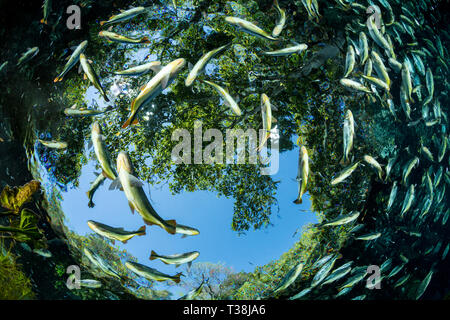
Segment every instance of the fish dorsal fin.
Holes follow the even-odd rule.
[[[271,119],[272,123],[277,123],[277,119],[276,118],[272,116]]]
[[[71,106],[70,109],[75,110],[77,106],[77,104],[75,104]]]
[[[78,73],[80,74],[81,73],[83,69],[81,64],[80,62],[78,69]]]
[[[106,30],[108,31],[112,31],[113,30],[113,26],[111,26]]]
[[[119,178],[118,178],[114,180],[111,184],[109,188],[109,190],[113,190],[117,189],[121,187],[121,183]]]
[[[170,78],[170,73],[168,73],[168,74],[164,76],[164,77],[161,81],[161,86],[164,90],[167,86]]]
[[[188,62],[188,67],[190,71],[193,69],[194,65],[190,62]]]
[[[162,68],[161,64],[157,64],[159,65],[155,65],[150,68],[150,69],[156,73],[159,73],[160,72]]]
[[[166,220],[166,223],[174,227],[178,226],[177,225],[176,220]]]
[[[89,140],[88,143],[88,149],[92,149],[93,145],[93,144],[92,140]]]
[[[83,80],[87,80],[87,77],[86,72],[83,76]]]
[[[144,184],[139,179],[134,176],[130,174],[128,174],[129,176],[130,185],[134,187],[142,187]]]

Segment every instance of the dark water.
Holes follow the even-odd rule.
[[[120,1],[83,1],[51,3],[47,25],[40,23],[45,11],[39,5],[19,1],[17,8],[2,2],[2,61],[8,62],[0,72],[1,82],[0,110],[1,186],[21,187],[32,180],[41,181],[37,192],[30,192],[29,201],[12,211],[2,198],[1,225],[21,230],[2,230],[4,250],[9,249],[17,264],[17,292],[27,292],[16,296],[5,293],[5,298],[84,299],[175,299],[211,278],[212,290],[204,289],[198,299],[300,298],[305,299],[445,299],[449,290],[447,271],[450,242],[448,236],[450,167],[448,120],[448,44],[450,39],[444,2],[424,1],[359,1],[345,7],[337,1],[319,1],[319,18],[299,2],[279,1],[288,18],[277,42],[243,32],[225,21],[225,16],[236,16],[255,23],[270,34],[279,16],[271,1],[178,1],[176,10],[171,2],[155,5],[148,1],[134,1],[133,7],[144,6],[146,11],[131,19],[102,28],[99,24],[129,5]],[[127,151],[136,176],[145,183],[143,189],[154,205],[152,189],[165,185],[175,194],[207,192],[234,200],[229,222],[220,227],[238,234],[264,230],[272,237],[279,237],[275,216],[289,217],[285,203],[291,204],[297,194],[296,181],[287,195],[282,187],[289,179],[283,170],[280,176],[260,175],[261,164],[174,164],[170,154],[176,144],[171,137],[174,130],[184,128],[193,134],[195,121],[202,121],[204,129],[216,129],[225,134],[227,128],[260,129],[263,125],[260,107],[263,92],[269,96],[279,135],[279,151],[289,159],[290,181],[297,175],[298,147],[305,146],[310,161],[305,203],[297,207],[314,213],[322,224],[358,212],[357,220],[335,226],[307,225],[290,250],[266,259],[264,265],[239,272],[215,265],[193,264],[192,270],[184,264],[182,282],[145,280],[127,267],[125,261],[137,261],[126,245],[117,246],[103,236],[74,232],[75,210],[89,211],[85,188],[102,170],[94,151],[88,147],[94,122],[99,122],[114,170],[120,150]],[[123,129],[132,102],[157,72],[130,77],[111,74],[147,62],[160,61],[163,66],[181,57],[187,63],[164,92],[138,110],[138,125]],[[78,44],[88,39],[85,54],[99,78],[108,100],[79,71],[79,61],[60,82],[54,82]],[[358,163],[356,170],[340,184],[331,183],[346,166],[339,163],[343,155],[346,111],[351,110],[356,125],[348,165]],[[67,285],[67,266],[82,266],[81,278],[100,280],[101,288],[70,289]],[[191,87],[185,86],[189,62],[195,64],[205,53],[227,44],[207,65]],[[135,38],[148,36],[150,44],[128,44],[109,42],[98,34],[102,29]],[[348,89],[340,81],[351,63],[348,46],[355,50],[355,62],[347,78],[360,81],[371,93]],[[213,87],[199,80],[213,81],[227,90],[243,112],[237,117]],[[85,220],[100,218],[98,208],[106,201],[103,191],[112,183],[110,178],[94,194],[91,213],[84,216]],[[68,29],[66,8],[73,3],[81,8],[81,29]],[[382,27],[379,31],[368,31],[366,7],[379,7]],[[307,50],[273,58],[263,53],[305,43]],[[96,116],[74,116],[63,112],[72,106],[106,112]],[[135,230],[143,223],[135,213],[133,220],[113,221],[127,230]],[[22,54],[35,46],[40,50],[21,65],[16,65]],[[38,139],[68,143],[62,150],[43,145]],[[333,270],[348,264],[345,275],[332,282]],[[111,193],[111,209],[118,197],[126,208],[126,197],[116,191]],[[367,37],[368,59],[364,59],[360,32]],[[361,60],[371,60],[375,81],[367,78],[367,63]],[[173,275],[178,272],[172,265],[161,265],[160,271]],[[148,231],[170,236],[158,226],[146,225]],[[294,279],[289,271],[302,262],[302,272]],[[381,165],[380,172],[366,160],[368,155]],[[195,228],[186,215],[180,217],[181,224]],[[300,229],[310,221],[291,221]],[[381,288],[370,289],[366,286],[378,282]],[[34,237],[22,231],[31,227]],[[27,221],[25,208],[33,213]],[[91,260],[86,248],[98,258]],[[327,262],[315,263],[328,255]],[[139,262],[155,268],[149,261]],[[395,60],[403,65],[398,71]]]

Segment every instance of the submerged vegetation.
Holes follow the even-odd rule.
[[[449,291],[445,273],[450,245],[447,222],[450,212],[449,204],[448,71],[448,15],[437,1],[278,1],[278,9],[269,1],[195,1],[179,1],[177,10],[167,5],[134,0],[133,6],[146,6],[146,11],[129,22],[115,25],[109,31],[135,38],[147,37],[153,42],[148,46],[145,39],[134,45],[108,41],[99,35],[109,17],[90,1],[75,1],[89,12],[83,30],[66,40],[57,14],[45,13],[49,26],[38,26],[51,41],[48,48],[24,54],[23,59],[35,59],[20,72],[31,80],[43,72],[44,94],[37,102],[19,98],[9,89],[1,101],[27,105],[33,117],[32,127],[20,130],[26,111],[8,110],[18,139],[24,142],[31,165],[36,158],[47,171],[52,182],[64,189],[78,186],[82,166],[96,157],[93,150],[85,151],[85,143],[90,139],[92,122],[99,121],[103,140],[114,160],[122,149],[128,153],[138,178],[154,186],[167,182],[173,193],[207,190],[235,200],[231,228],[237,232],[270,227],[272,214],[277,208],[277,181],[260,174],[261,164],[175,164],[171,152],[176,144],[172,137],[175,129],[184,128],[193,133],[196,121],[201,121],[204,130],[257,129],[269,125],[261,117],[261,94],[266,94],[275,108],[271,111],[280,135],[280,152],[294,150],[295,137],[309,161],[308,175],[300,175],[320,224],[305,227],[298,242],[278,260],[257,268],[250,274],[237,274],[218,266],[193,264],[192,279],[180,283],[187,290],[204,287],[197,299],[267,299],[271,298],[312,299],[348,298],[387,299],[441,298]],[[119,296],[109,292],[123,290],[139,298],[169,299],[171,292],[153,290],[153,282],[140,280],[125,267],[125,261],[137,261],[98,236],[81,237],[66,230],[58,204],[48,210],[70,245],[72,255],[92,273],[94,266],[105,289],[87,289],[74,294],[84,299]],[[149,62],[160,61],[162,66],[181,57],[193,64],[209,52],[223,46],[191,86],[184,82],[190,71],[183,68],[169,87],[140,110],[136,117],[139,123],[123,130],[140,90],[157,74],[155,70],[133,78],[112,73]],[[40,69],[71,54],[62,47],[75,47],[85,40],[89,42],[84,53],[91,63],[82,56],[84,72],[91,74],[88,64],[100,77],[95,89],[73,69],[61,82],[52,79],[64,70],[64,62],[44,72]],[[21,194],[6,188],[1,198],[3,207],[17,217],[18,224],[5,232],[32,231],[33,237],[22,241],[38,240],[39,231],[28,208],[20,211],[23,202],[12,203],[10,194]],[[273,30],[281,11],[288,17],[277,42],[269,34],[244,32],[224,18],[234,16],[255,23],[264,30]],[[382,290],[367,290],[368,267],[373,265],[382,268]],[[65,110],[74,105],[78,108],[104,111],[97,117],[73,117]],[[227,96],[220,98],[215,88],[205,81],[220,84],[239,105],[242,114],[226,104]],[[368,6],[379,10],[382,26],[379,31],[365,13]],[[96,266],[81,253],[85,247],[95,252],[101,260]],[[35,139],[67,142],[61,150],[47,147]],[[297,44],[301,50],[274,57],[274,51]],[[15,74],[10,83],[17,83],[22,80]],[[112,1],[104,1],[103,8],[111,8]],[[19,85],[23,93],[30,83]],[[58,274],[64,269],[54,267]],[[206,269],[211,279],[206,281]]]
[[[17,263],[16,258],[11,252],[6,250],[3,242],[0,242],[0,300],[10,300],[33,299],[35,296],[32,290],[32,286],[30,280],[21,269],[20,265]]]

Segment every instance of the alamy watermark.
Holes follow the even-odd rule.
[[[260,170],[261,175],[273,175],[277,173],[279,168],[279,133],[276,127],[270,131],[270,135],[267,144],[270,140],[270,148],[264,148],[257,150],[258,146],[263,144],[267,136],[268,132],[263,129],[259,129],[259,144],[257,144],[258,140],[258,134],[257,130],[250,128],[245,131],[242,129],[226,129],[225,139],[226,149],[224,158],[224,140],[222,132],[217,129],[207,129],[203,134],[203,123],[200,121],[194,121],[193,157],[192,154],[192,139],[190,131],[186,129],[176,129],[172,134],[171,141],[181,141],[172,150],[171,156],[175,164],[234,164],[258,164],[258,160],[263,166]],[[212,142],[207,145],[203,150],[203,142]],[[269,156],[267,150],[270,150]]]
[[[69,276],[66,282],[66,285],[69,290],[78,289],[80,289],[81,271],[79,266],[77,265],[70,265],[69,267],[68,265],[66,272]]]
[[[366,288],[371,289],[369,290],[376,289],[381,289],[381,270],[379,266],[375,265],[369,265],[367,269],[366,273],[371,275],[366,279]]]
[[[381,12],[380,8],[376,5],[371,5],[367,7],[366,12],[367,14],[371,14],[370,15],[367,20],[366,24],[367,24],[368,27],[370,23],[370,19],[373,19],[376,27],[379,31],[381,27]],[[370,26],[369,29],[370,31]]]
[[[81,10],[79,6],[75,5],[71,5],[67,8],[66,13],[70,15],[66,21],[66,24],[67,28],[71,30],[76,29],[81,29]]]

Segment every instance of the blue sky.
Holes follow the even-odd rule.
[[[126,245],[116,241],[116,246],[125,249],[137,258],[139,262],[170,274],[175,274],[178,270],[157,260],[149,261],[151,249],[160,254],[174,254],[197,250],[201,254],[194,262],[221,262],[237,271],[251,272],[256,265],[262,265],[278,258],[298,240],[300,233],[293,237],[294,232],[303,225],[318,221],[310,209],[310,202],[306,195],[303,205],[294,205],[293,201],[297,194],[297,183],[294,179],[297,173],[298,157],[298,147],[293,150],[280,155],[280,165],[278,173],[272,176],[274,180],[280,180],[277,196],[280,210],[275,209],[272,218],[273,226],[260,230],[250,230],[243,236],[231,230],[234,199],[218,198],[215,193],[202,191],[186,192],[173,196],[166,185],[156,188],[145,184],[144,189],[156,211],[165,219],[174,219],[179,223],[200,229],[199,235],[182,238],[179,234],[171,235],[157,226],[147,226],[147,235],[132,238]],[[132,214],[130,210],[124,193],[118,190],[112,191],[108,190],[110,181],[106,181],[97,191],[94,196],[95,208],[87,207],[88,199],[86,193],[95,177],[95,160],[91,159],[82,169],[79,187],[63,193],[62,209],[65,213],[67,227],[81,235],[94,232],[87,225],[87,220],[94,220],[115,227],[122,227],[127,230],[135,230],[144,225],[139,213]]]

